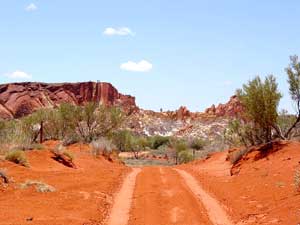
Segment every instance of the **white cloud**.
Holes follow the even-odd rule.
[[[141,61],[136,63],[136,62],[129,61],[120,65],[120,68],[123,70],[137,72],[146,72],[150,71],[153,67],[153,65],[149,62],[145,60],[141,60]]]
[[[34,3],[30,3],[29,5],[25,7],[25,10],[30,12],[31,11],[36,11],[38,9],[36,5]]]
[[[32,78],[32,75],[22,71],[17,70],[17,71],[10,73],[5,74],[5,76],[11,79],[17,79],[28,80]]]
[[[124,27],[116,28],[109,27],[105,29],[103,33],[104,35],[111,36],[117,35],[120,36],[125,36],[129,35],[133,36],[135,35],[128,27]]]

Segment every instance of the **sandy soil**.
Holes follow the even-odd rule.
[[[135,185],[136,177],[139,173],[141,169],[137,168],[134,168],[132,172],[129,174],[127,176],[124,180],[124,181],[120,190],[116,195],[114,200],[114,204],[111,211],[107,224],[110,225],[124,225],[126,220],[127,222],[129,218],[130,207],[131,209],[132,197]]]
[[[234,168],[234,175],[230,176],[231,165],[226,160],[227,152],[213,154],[209,159],[197,161],[189,164],[173,167],[145,167],[134,169],[129,168],[117,162],[110,162],[101,157],[97,159],[91,156],[87,145],[72,145],[67,149],[75,154],[76,169],[69,168],[52,159],[50,150],[57,143],[47,142],[45,150],[26,151],[31,167],[27,168],[5,161],[0,163],[0,168],[5,168],[12,181],[8,187],[4,187],[0,180],[0,225],[24,225],[28,224],[45,225],[134,225],[232,225],[265,225],[270,224],[291,225],[300,223],[300,193],[296,191],[294,179],[295,171],[300,169],[300,142],[287,142],[281,144],[266,154],[262,154],[255,149],[241,160]],[[38,180],[53,186],[57,189],[52,193],[39,193],[33,187],[26,189],[21,189],[19,185],[27,180]]]
[[[195,196],[197,196],[201,202],[202,202],[206,209],[210,219],[213,224],[218,225],[233,225],[233,224],[229,217],[224,209],[217,200],[204,190],[196,179],[191,175],[185,171],[177,169],[176,170],[184,179],[186,183]]]
[[[93,224],[99,224],[107,215],[113,201],[113,195],[119,188],[122,182],[123,178],[130,169],[118,163],[112,163],[102,158],[98,159],[93,158],[89,152],[88,146],[81,146],[77,145],[71,146],[68,150],[74,153],[77,169],[69,168],[59,163],[51,158],[51,153],[47,150],[55,146],[56,142],[48,142],[46,145],[46,150],[35,150],[26,152],[31,168],[26,168],[10,162],[0,162],[0,168],[5,168],[9,176],[13,181],[7,188],[3,188],[0,181],[0,225],[24,225],[28,224],[41,225],[65,225],[70,224],[74,225]],[[36,191],[34,187],[26,189],[21,189],[19,185],[27,180],[38,180],[55,187],[56,191],[51,193],[41,193]]]
[[[274,152],[263,156],[257,151],[253,151],[238,164],[235,169],[236,175],[230,176],[230,168],[229,163],[225,161],[228,152],[223,152],[215,154],[208,160],[197,162],[179,167],[189,172],[200,182],[204,189],[215,196],[227,210],[236,225],[241,225],[278,224],[285,225],[300,224],[300,193],[296,192],[294,179],[295,171],[300,169],[300,142],[293,142],[291,143],[286,143],[281,146]]]
[[[167,225],[171,224],[186,225],[195,225],[212,224],[209,219],[205,209],[201,202],[198,200],[185,183],[182,177],[173,169],[165,167],[149,167],[143,169],[137,177],[136,186],[133,197],[133,202],[128,225]]]

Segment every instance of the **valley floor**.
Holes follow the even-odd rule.
[[[0,225],[21,225],[25,224],[50,225],[94,225],[98,224],[105,225],[205,225],[243,225],[266,224],[296,225],[300,223],[300,195],[295,189],[294,173],[300,169],[300,142],[285,143],[277,149],[262,156],[260,151],[253,151],[245,157],[231,171],[231,164],[226,160],[227,152],[216,153],[206,160],[196,161],[190,164],[173,167],[160,166],[129,168],[115,162],[109,162],[103,159],[93,159],[87,154],[88,150],[79,146],[74,146],[69,149],[76,154],[76,161],[77,169],[68,168],[52,160],[49,156],[47,151],[33,151],[27,153],[31,167],[27,169],[8,162],[0,162],[0,168],[6,167],[8,173],[14,180],[7,188],[0,188]],[[38,193],[33,188],[25,189],[20,189],[18,185],[28,179],[35,180],[40,180],[55,187],[58,191],[51,193]]]

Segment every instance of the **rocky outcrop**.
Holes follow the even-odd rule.
[[[8,119],[13,118],[18,118],[31,113],[41,108],[53,108],[58,106],[62,103],[68,103],[76,105],[83,105],[88,102],[94,101],[107,106],[118,106],[124,109],[128,114],[138,109],[137,108],[134,97],[127,95],[120,94],[115,87],[113,87],[110,83],[98,82],[65,83],[51,84],[45,83],[26,82],[22,83],[0,84],[0,118]]]
[[[233,96],[232,96],[228,102],[224,104],[219,104],[218,106],[212,105],[209,109],[208,107],[205,111],[206,114],[213,115],[219,117],[227,116],[228,117],[236,117],[240,115],[242,113],[243,109],[242,105],[237,96],[235,95]]]
[[[178,110],[172,111],[167,111],[163,113],[169,118],[175,120],[183,120],[183,121],[185,120],[193,117],[193,113],[189,111],[187,107],[183,106],[181,106]]]

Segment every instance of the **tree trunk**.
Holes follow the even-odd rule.
[[[43,120],[40,124],[40,142],[42,145],[43,141],[43,131],[44,127],[43,124]]]

